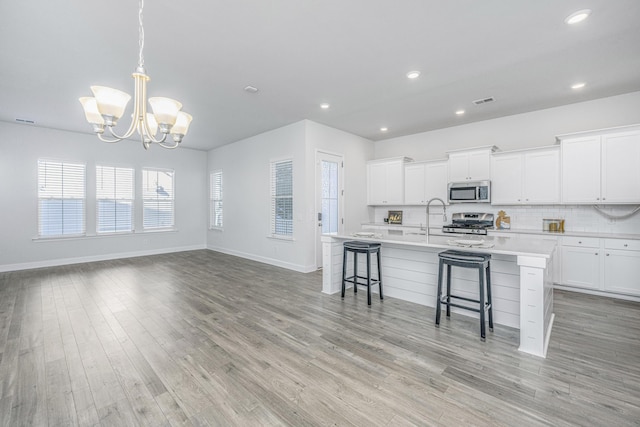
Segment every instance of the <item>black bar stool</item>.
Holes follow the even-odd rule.
[[[371,286],[378,284],[380,299],[383,300],[383,293],[381,275],[381,257],[380,252],[381,244],[358,241],[350,241],[344,242],[343,259],[342,286],[341,295],[344,299],[346,287],[346,282],[353,283],[354,293],[357,293],[357,285],[367,286],[367,297],[368,305],[371,305]],[[357,258],[358,254],[366,254],[367,268],[366,276],[362,276],[358,275],[358,263]],[[377,265],[378,275],[376,280],[371,277],[371,253],[377,253]],[[353,252],[353,275],[347,278],[347,256],[349,252]],[[358,280],[364,280],[364,283]]]
[[[485,342],[485,309],[488,313],[489,321],[489,329],[493,332],[493,321],[491,291],[490,266],[491,254],[467,252],[452,250],[448,250],[443,252],[439,253],[439,269],[435,323],[437,328],[440,324],[441,304],[446,305],[446,316],[450,318],[450,307],[456,307],[480,313],[480,328],[481,340]],[[466,268],[477,268],[479,272],[479,300],[472,299],[451,294],[451,266]],[[445,264],[447,268],[446,296],[442,294],[443,268]],[[479,304],[477,308],[458,304],[451,301],[452,299],[456,299]],[[485,299],[485,276],[486,278],[486,302]]]

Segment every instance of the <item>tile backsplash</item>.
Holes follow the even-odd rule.
[[[492,213],[497,217],[499,210],[504,210],[511,219],[511,229],[520,229],[525,230],[538,229],[542,230],[543,218],[565,219],[565,231],[586,232],[623,233],[640,234],[640,210],[628,218],[620,219],[609,219],[590,205],[548,205],[526,206],[503,206],[479,204],[457,204],[447,206],[447,221],[443,221],[442,212],[442,205],[433,203],[430,208],[430,227],[439,227],[451,221],[451,213],[460,212],[487,212]],[[426,207],[414,206],[387,206],[373,208],[373,223],[383,223],[388,214],[389,210],[403,210],[403,225],[412,225],[421,226],[425,224]],[[607,213],[614,216],[620,216],[630,213],[639,206],[635,205],[616,205],[601,208]]]

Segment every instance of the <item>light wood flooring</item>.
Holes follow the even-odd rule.
[[[548,425],[613,426],[640,425],[640,303],[555,291],[556,320],[546,360],[517,352],[518,331],[497,325],[484,344],[479,340],[477,320],[455,314],[438,329],[433,327],[434,309],[389,298],[366,306],[366,292],[331,295],[321,294],[321,273],[302,274],[206,250],[6,273],[0,273],[0,426],[135,425],[164,426],[172,425],[223,426],[281,425],[300,426],[334,425],[377,426],[439,425],[450,426],[525,426]]]

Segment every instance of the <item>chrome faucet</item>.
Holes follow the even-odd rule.
[[[446,210],[446,206],[445,202],[441,199],[436,197],[431,199],[427,202],[426,209],[426,226],[425,233],[427,242],[428,244],[429,236],[429,210],[431,203],[435,201],[439,201],[442,204],[443,208],[443,221],[447,221]]]

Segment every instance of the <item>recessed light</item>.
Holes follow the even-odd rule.
[[[246,92],[253,93],[257,93],[259,89],[253,86],[249,85],[244,88],[244,89]]]
[[[583,21],[589,17],[591,13],[591,9],[584,9],[573,13],[567,17],[565,18],[564,22],[567,24],[572,25]]]
[[[421,73],[418,71],[411,71],[406,74],[407,78],[411,79],[415,79],[419,77]]]
[[[386,127],[381,127],[380,130],[382,132],[387,132],[388,130],[388,128]]]
[[[575,90],[579,89],[583,89],[581,88],[585,87],[586,83],[582,82],[571,85],[573,86],[570,87]]]
[[[320,103],[320,108],[324,109],[328,109],[330,108],[330,104],[326,103],[322,103],[321,105]]]
[[[454,113],[457,115],[463,115],[465,112],[465,110],[458,110]]]

